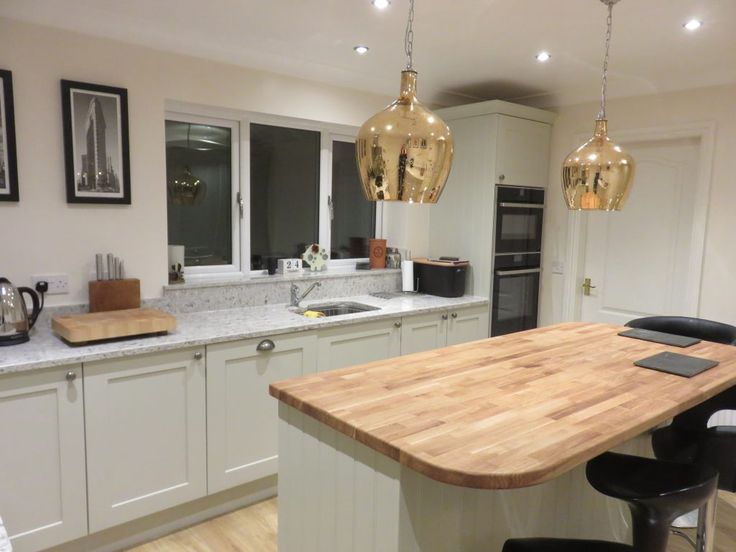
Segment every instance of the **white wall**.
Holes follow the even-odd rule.
[[[155,50],[0,18],[0,68],[13,71],[20,194],[20,203],[0,203],[0,273],[18,285],[28,285],[31,274],[68,273],[71,294],[49,297],[51,305],[86,301],[86,290],[95,252],[112,252],[125,260],[127,274],[141,279],[143,297],[159,296],[166,281],[167,240],[164,105],[166,99],[358,126],[389,102],[389,98]],[[66,203],[61,116],[60,78],[128,88],[132,206],[98,206]]]
[[[736,84],[681,92],[646,96],[608,101],[609,134],[615,142],[617,130],[629,130],[708,121],[716,122],[716,137],[700,299],[700,317],[736,324],[736,173],[734,169],[736,154]],[[594,118],[599,106],[591,103],[557,109],[559,116],[553,128],[552,149],[544,244],[544,266],[541,301],[540,322],[546,324],[562,321],[563,276],[551,274],[551,263],[556,260],[565,260],[568,212],[563,200],[560,183],[560,170],[562,159],[577,145],[575,136],[592,132]]]

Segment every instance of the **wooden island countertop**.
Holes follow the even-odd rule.
[[[436,480],[458,486],[486,489],[505,489],[523,487],[548,481],[736,384],[736,347],[705,342],[683,349],[617,336],[622,327],[604,324],[567,323],[338,370],[314,374],[271,384],[271,396],[406,466]],[[637,367],[632,362],[666,350],[720,361],[720,365],[690,379]]]

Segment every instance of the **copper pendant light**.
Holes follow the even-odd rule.
[[[563,164],[562,173],[562,183],[563,191],[569,210],[597,210],[606,211],[621,210],[629,194],[635,171],[635,163],[633,158],[610,140],[607,135],[606,98],[608,63],[612,25],[612,7],[620,0],[601,0],[608,8],[607,29],[601,95],[601,108],[597,118],[593,137],[584,144],[568,155]]]
[[[413,36],[414,0],[410,0],[410,8],[405,37],[407,65],[401,76],[400,96],[382,111],[366,121],[359,130],[356,143],[356,158],[362,186],[366,199],[373,201],[382,200],[415,203],[437,203],[449,175],[453,154],[453,140],[449,127],[416,98],[417,73],[413,70]]]

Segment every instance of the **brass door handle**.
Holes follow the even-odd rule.
[[[583,290],[583,294],[586,296],[590,296],[591,294],[591,289],[595,289],[597,287],[591,284],[591,278],[585,278],[582,285]]]

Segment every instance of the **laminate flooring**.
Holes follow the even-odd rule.
[[[277,499],[273,498],[207,521],[134,548],[128,552],[277,552]],[[716,552],[736,552],[736,495],[722,493],[719,499],[716,542]],[[672,536],[668,552],[692,552],[692,548],[684,539]]]

